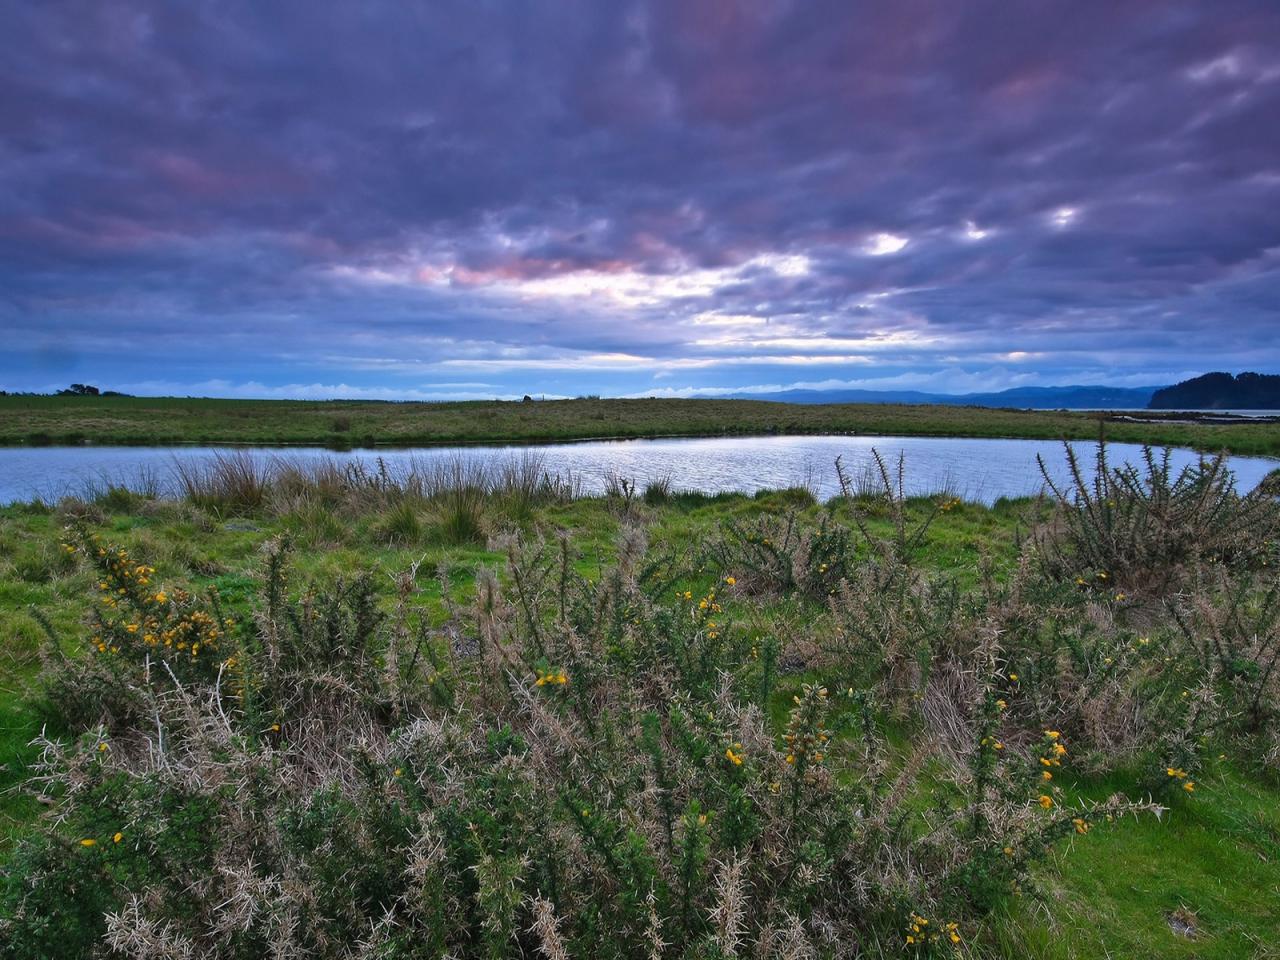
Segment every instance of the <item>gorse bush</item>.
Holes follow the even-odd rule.
[[[847,474],[840,457],[836,459],[835,466],[843,503],[854,523],[868,544],[890,559],[905,563],[910,561],[927,536],[929,528],[941,513],[949,512],[962,502],[959,498],[944,492],[930,499],[929,508],[921,515],[913,515],[906,492],[905,471],[905,456],[900,454],[895,470],[891,470],[883,456],[873,448],[871,462],[856,481]],[[888,536],[876,536],[869,521],[876,512],[885,514],[890,522],[891,530]]]
[[[1273,574],[1252,571],[1234,575],[1222,564],[1199,565],[1185,588],[1169,601],[1169,607],[1183,644],[1203,673],[1220,679],[1229,715],[1226,720],[1252,733],[1276,723],[1275,711],[1280,707],[1280,580]]]
[[[569,491],[530,466],[505,476],[444,470],[415,487],[376,471],[310,478],[273,474],[263,510],[294,502],[259,555],[256,579],[193,590],[170,576],[165,557],[114,543],[95,512],[65,511],[66,542],[40,559],[54,577],[92,575],[92,609],[74,653],[51,620],[42,683],[47,721],[29,789],[47,800],[51,814],[0,874],[0,957],[477,957],[642,958],[986,956],[987,916],[1016,894],[1036,895],[1037,863],[1127,814],[1198,802],[1211,755],[1231,743],[1266,769],[1279,769],[1280,592],[1266,504],[1190,479],[1185,490],[1151,457],[1157,478],[1099,489],[1128,502],[1121,525],[1095,525],[1096,496],[1064,501],[1008,567],[979,558],[975,579],[932,572],[920,562],[954,497],[906,500],[902,476],[878,461],[879,492],[853,491],[821,508],[797,494],[734,501],[735,515],[683,552],[644,526],[663,510],[698,512],[698,504],[619,482],[600,514],[620,531],[605,557],[581,555],[573,536],[539,529],[534,504],[559,504]],[[350,568],[308,581],[294,567],[324,529],[288,517],[356,517],[363,503],[367,530],[386,544],[434,539],[496,550],[461,589],[444,563],[437,587],[420,582],[419,563],[391,577]],[[1160,559],[1154,544],[1187,544],[1205,509],[1262,540]],[[1128,790],[1096,804],[1074,801],[1073,779],[1103,774]],[[161,546],[146,529],[132,543]]]
[[[855,562],[854,535],[848,528],[825,515],[814,525],[806,522],[792,510],[781,517],[767,515],[751,521],[737,520],[725,523],[719,536],[707,545],[705,561],[716,569],[731,574],[740,590],[747,592],[789,593],[795,591],[811,598],[824,598],[834,593],[837,586],[847,577]]]
[[[805,681],[778,692],[756,635],[739,622],[731,584],[680,590],[686,572],[648,549],[642,530],[625,528],[613,563],[592,579],[579,575],[571,542],[510,534],[503,576],[479,573],[470,610],[454,609],[446,632],[415,621],[415,570],[399,579],[394,607],[385,611],[366,575],[319,587],[291,585],[288,546],[274,541],[264,552],[261,597],[250,621],[224,615],[216,593],[202,596],[162,582],[146,562],[82,529],[67,544],[101,579],[86,656],[51,660],[46,681],[70,737],[44,740],[35,787],[58,801],[57,824],[23,849],[2,888],[2,956],[386,957],[637,957],[822,956],[964,951],[982,914],[1029,881],[1029,869],[1060,839],[1148,806],[1116,798],[1095,806],[1068,806],[1051,776],[1069,763],[1069,737],[1053,729],[1011,736],[998,659],[989,648],[955,707],[963,723],[946,752],[925,738],[903,758],[883,735],[876,696]],[[74,909],[49,913],[50,899],[83,889]],[[933,799],[919,803],[919,783],[927,774]],[[778,727],[767,717],[787,697]]]
[[[1201,459],[1173,474],[1170,449],[1159,455],[1149,447],[1143,447],[1143,469],[1129,463],[1117,468],[1110,465],[1105,442],[1097,444],[1093,477],[1087,481],[1078,456],[1071,444],[1064,444],[1071,483],[1065,490],[1054,481],[1042,459],[1038,462],[1058,507],[1054,522],[1045,529],[1039,544],[1041,558],[1055,577],[1075,576],[1078,584],[1106,591],[1166,588],[1189,563],[1200,559],[1245,566],[1261,564],[1271,554],[1280,519],[1275,498],[1260,489],[1241,495],[1235,491],[1224,455]]]
[[[943,580],[927,578],[900,561],[876,557],[849,571],[829,600],[835,623],[826,644],[831,666],[842,671],[840,683],[874,690],[880,703],[898,717],[910,715],[925,693],[935,659],[947,660],[965,653],[965,641],[973,636],[974,620],[963,608],[954,585]]]

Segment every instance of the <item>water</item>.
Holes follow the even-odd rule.
[[[839,492],[834,463],[839,455],[849,475],[857,480],[872,466],[874,449],[895,465],[898,455],[905,456],[907,494],[929,494],[946,490],[966,499],[990,504],[1000,497],[1034,495],[1043,483],[1035,457],[1042,455],[1055,479],[1066,480],[1066,463],[1062,443],[1050,441],[962,438],[809,436],[600,441],[547,445],[442,447],[337,451],[322,448],[210,447],[124,447],[102,446],[0,448],[0,504],[40,499],[50,503],[65,495],[80,495],[109,483],[174,492],[177,465],[200,463],[233,451],[267,461],[302,463],[358,461],[375,468],[380,458],[394,476],[458,461],[492,465],[535,456],[545,472],[571,478],[587,494],[602,492],[609,475],[635,480],[642,490],[646,483],[669,478],[673,488],[711,493],[805,486],[823,500]],[[1256,457],[1233,457],[1229,462],[1241,491],[1255,487],[1280,461]],[[1112,465],[1140,461],[1140,446],[1115,443],[1108,446]],[[1086,468],[1093,466],[1093,443],[1073,444]],[[1198,459],[1190,450],[1175,450],[1173,460],[1175,470]]]

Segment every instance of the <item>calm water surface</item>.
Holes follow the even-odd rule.
[[[838,455],[855,479],[871,466],[873,448],[890,460],[905,457],[907,492],[921,494],[948,490],[970,500],[992,503],[998,498],[1035,494],[1043,484],[1035,457],[1042,455],[1056,479],[1066,478],[1066,463],[1062,443],[1049,441],[958,438],[805,436],[595,441],[569,444],[334,451],[322,448],[208,447],[87,447],[0,448],[0,503],[78,495],[111,482],[139,488],[145,481],[163,490],[173,490],[177,464],[205,462],[216,456],[244,452],[267,463],[281,460],[298,463],[359,461],[374,468],[380,458],[393,475],[459,460],[495,465],[533,456],[547,473],[573,477],[584,493],[600,493],[609,474],[635,480],[640,485],[666,478],[675,488],[708,492],[743,491],[806,485],[824,500],[839,491],[833,464]],[[1280,463],[1270,458],[1234,457],[1229,461],[1240,490],[1251,489]],[[1109,444],[1111,463],[1140,462],[1139,445]],[[1174,469],[1195,461],[1198,455],[1185,449],[1174,451]],[[1074,445],[1085,465],[1092,466],[1094,444],[1083,442]]]

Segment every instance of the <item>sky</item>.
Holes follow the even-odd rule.
[[[183,2],[0,0],[0,389],[46,390],[77,381],[137,394],[442,400],[523,396],[692,396],[806,389],[912,389],[949,393],[1056,384],[1161,385],[1211,370],[1280,372],[1280,4],[1273,0],[892,0],[670,0]]]

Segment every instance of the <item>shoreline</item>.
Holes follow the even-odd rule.
[[[135,449],[139,450],[209,448],[262,451],[308,449],[336,453],[431,450],[461,447],[482,449],[531,448],[669,440],[705,440],[728,439],[753,440],[836,437],[886,439],[985,440],[1021,442],[1073,443],[1093,443],[1097,438],[1081,437],[1053,437],[1022,434],[997,434],[911,431],[816,431],[636,434],[620,434],[563,438],[555,437],[526,437],[506,439],[376,441],[372,443],[334,444],[316,440],[253,441],[245,440],[161,440],[146,442],[84,439],[64,442],[0,442],[0,450]],[[1147,443],[1128,439],[1108,438],[1108,443],[1165,447],[1209,453],[1214,451],[1185,442]],[[1280,454],[1227,451],[1228,455],[1280,461]],[[1118,420],[1115,422],[1189,424],[1199,422],[1216,423],[1220,421],[1144,420]],[[1279,419],[1263,423],[1280,423]]]
[[[1037,440],[1095,440],[1102,434],[1112,441],[1261,456],[1280,456],[1280,416],[1253,417],[1209,412],[1114,410],[1077,411],[897,404],[792,404],[747,400],[569,400],[522,402],[476,401],[431,404],[297,401],[188,400],[176,398],[78,398],[0,396],[0,447],[22,449],[45,447],[317,447],[334,450],[517,446],[634,440],[769,437],[773,436],[958,437]]]

